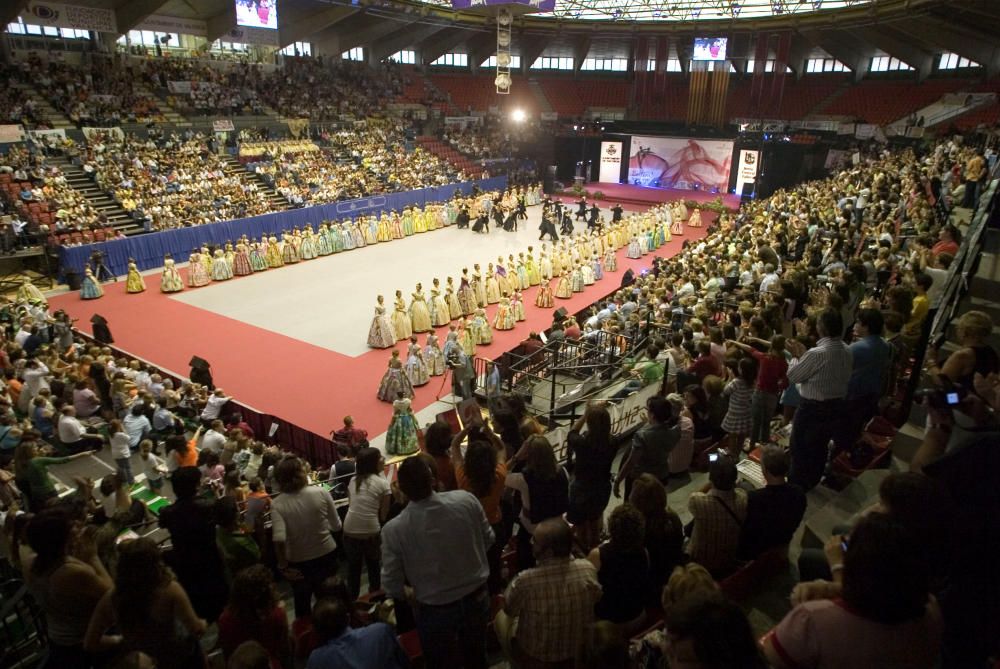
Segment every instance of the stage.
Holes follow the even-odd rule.
[[[377,400],[376,391],[392,349],[368,349],[365,344],[377,294],[383,294],[390,311],[395,288],[401,289],[407,300],[419,280],[428,296],[432,278],[455,277],[456,285],[462,269],[478,262],[485,273],[487,263],[533,246],[536,259],[542,244],[537,240],[540,207],[530,207],[528,219],[515,234],[496,230],[485,236],[450,227],[361,248],[173,294],[160,293],[160,272],[145,274],[147,292],[127,295],[124,280],[104,284],[104,297],[84,302],[77,292],[49,296],[51,310],[65,309],[85,332],[90,332],[89,318],[96,312],[108,319],[116,347],[186,379],[192,354],[210,361],[216,384],[244,405],[284,419],[322,436],[339,427],[343,416],[349,414],[373,437],[385,432],[392,414],[391,405]],[[495,331],[492,345],[478,347],[477,357],[491,358],[518,345],[531,331],[549,328],[553,310],[534,307],[535,287],[523,292],[527,319],[509,331]],[[626,268],[649,268],[653,255],[627,260],[624,247],[618,254],[619,270],[567,300],[556,300],[556,306],[576,312],[617,287]],[[417,389],[413,407],[416,412],[433,404],[443,377],[431,377],[430,383]],[[706,228],[698,228],[674,239],[658,251],[658,255],[675,255],[684,240],[702,238]],[[448,327],[435,330],[443,345]],[[405,361],[406,341],[396,345]],[[486,308],[491,324],[496,305]],[[702,219],[707,223],[716,216],[706,212]],[[419,344],[425,345],[426,335],[419,335]]]
[[[604,194],[600,202],[601,206],[608,207],[620,202],[625,210],[640,210],[666,202],[681,200],[692,200],[699,203],[711,202],[720,197],[724,205],[733,210],[739,209],[740,199],[739,195],[688,190],[648,187],[608,182],[592,182],[583,187],[592,195],[599,191]],[[580,198],[565,190],[559,197],[564,201],[575,201]]]

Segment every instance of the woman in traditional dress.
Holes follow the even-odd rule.
[[[472,326],[475,336],[477,345],[488,345],[492,343],[493,337],[493,333],[492,328],[486,316],[485,309],[477,308],[472,319]]]
[[[535,306],[542,308],[552,308],[554,305],[554,301],[550,283],[549,281],[543,281],[540,285],[535,300]]]
[[[365,217],[359,217],[358,225],[362,232],[366,244],[372,245],[378,242],[377,236],[378,226],[377,222],[374,217],[367,218]]]
[[[507,271],[503,264],[503,260],[502,257],[498,256],[495,272],[501,296],[507,296],[513,292],[510,280],[507,275]]]
[[[593,285],[596,281],[596,277],[592,267],[589,262],[580,263],[579,268],[584,286],[588,286]]]
[[[161,292],[168,293],[182,291],[184,287],[182,278],[175,265],[175,262],[168,253],[164,258],[164,263],[161,275],[161,285],[160,283]]]
[[[464,315],[462,307],[455,291],[452,277],[448,277],[445,292],[445,299],[448,305],[450,315],[452,320],[460,318]]]
[[[390,227],[392,240],[401,239],[405,236],[403,232],[402,222],[397,211],[393,211],[390,218]]]
[[[332,246],[335,253],[355,249],[354,238],[349,229],[345,224],[341,223],[331,226],[332,242]]]
[[[316,237],[316,250],[318,256],[327,256],[332,254],[333,250],[330,241],[329,229],[326,223],[320,223]]]
[[[515,290],[525,290],[531,286],[524,258],[524,253],[519,253],[516,265],[516,270],[519,282],[519,286],[516,287]]]
[[[617,271],[617,258],[615,250],[609,248],[604,255],[603,268],[605,272],[613,272]]]
[[[395,292],[394,311],[392,315],[392,324],[397,340],[408,340],[412,334],[412,325],[410,316],[407,311],[405,302],[403,298],[401,289]]]
[[[500,301],[494,316],[493,327],[497,330],[512,330],[515,326],[515,320],[512,312],[509,298],[503,297]]]
[[[85,272],[81,285],[80,293],[81,299],[86,300],[97,299],[103,296],[104,292],[102,287],[95,277],[91,269],[88,267]]]
[[[409,309],[410,319],[411,317],[412,332],[418,333],[422,333],[432,329],[432,323],[430,313],[422,287],[422,283],[417,283],[415,292],[411,293],[412,298]]]
[[[634,236],[630,242],[626,254],[626,258],[635,259],[641,258],[642,252],[639,238]]]
[[[271,236],[268,240],[268,245],[266,253],[266,261],[269,268],[275,268],[283,266],[282,254],[280,245],[276,236]]]
[[[199,251],[202,265],[209,277],[211,276],[213,261],[213,257],[206,246],[202,246]]]
[[[386,311],[383,295],[378,295],[375,310],[375,315],[371,324],[367,342],[369,347],[378,348],[388,348],[394,346],[397,340],[392,322]]]
[[[572,288],[571,273],[566,273],[557,280],[555,293],[555,297],[562,299],[568,299],[572,297],[573,292]]]
[[[446,370],[445,359],[442,351],[439,345],[437,337],[433,331],[427,335],[424,351],[424,359],[427,366],[428,372],[431,376],[436,376],[443,375]]]
[[[206,271],[202,260],[201,253],[196,251],[192,253],[189,259],[188,272],[188,287],[198,287],[206,285],[210,282],[210,275]]]
[[[585,283],[584,273],[582,268],[578,263],[571,272],[571,288],[572,292],[583,292],[586,284]]]
[[[471,319],[465,319],[462,325],[462,329],[459,336],[459,342],[463,351],[467,356],[472,357],[475,355],[477,342],[476,339],[476,333]]]
[[[284,264],[294,264],[299,262],[298,250],[293,236],[287,233],[283,234],[282,255],[282,260]]]
[[[378,399],[387,402],[394,402],[401,393],[403,397],[411,398],[414,396],[414,391],[409,379],[405,373],[398,349],[393,349],[387,370],[380,383],[377,394]]]
[[[423,352],[417,341],[416,335],[410,336],[410,342],[407,349],[408,353],[406,363],[404,368],[407,376],[414,387],[425,385],[429,380],[429,375],[426,363],[423,358]]]
[[[450,308],[441,293],[439,278],[434,278],[432,288],[430,292],[431,297],[430,302],[430,306],[432,318],[432,322],[435,327],[441,327],[449,324],[451,320]]]
[[[127,293],[140,293],[146,291],[146,286],[143,278],[138,270],[134,259],[129,258],[126,284],[126,289]]]
[[[363,248],[368,244],[360,222],[350,222],[346,225],[352,236],[354,243],[354,248]]]
[[[227,242],[225,246],[224,258],[229,268],[230,274],[234,274],[235,256],[235,250],[233,245],[231,242]]]
[[[482,273],[478,262],[474,267],[470,284],[476,297],[476,302],[479,307],[485,307],[487,304],[487,293],[485,284],[483,280]]]
[[[314,235],[311,227],[307,227],[303,234],[299,249],[300,260],[308,260],[316,258],[318,254],[316,248]]]
[[[538,264],[535,260],[532,247],[529,245],[525,261],[525,265],[528,277],[529,286],[535,286],[539,285],[541,281],[541,277]]]
[[[401,456],[410,455],[417,452],[419,447],[417,422],[411,407],[411,400],[399,393],[398,397],[393,402],[393,415],[386,434],[385,447],[387,455]]]
[[[600,281],[603,277],[603,267],[600,258],[597,253],[594,253],[591,260],[590,266],[592,270],[594,277],[596,281]]]
[[[540,253],[539,265],[540,285],[546,284],[547,282],[553,278],[553,268],[552,263],[547,253],[543,249]]]
[[[266,258],[267,248],[266,238],[262,238],[261,242],[254,243],[250,243],[249,258],[251,266],[254,272],[265,271],[268,267]]]
[[[687,226],[698,228],[702,227],[701,213],[699,208],[694,208],[691,213],[687,221]]]
[[[501,297],[499,286],[494,269],[494,265],[489,263],[485,279],[486,295],[486,300],[487,304],[495,304],[499,302]]]
[[[463,269],[463,273],[460,282],[458,293],[458,300],[461,308],[461,312],[465,317],[473,314],[478,306],[476,296],[469,282],[467,269]]]
[[[387,242],[393,240],[390,222],[387,214],[383,212],[378,221],[377,240],[380,242]]]
[[[223,281],[233,278],[233,274],[228,264],[225,259],[224,252],[218,248],[215,252],[212,264],[212,271],[211,276],[213,281]]]
[[[243,238],[237,243],[235,249],[233,267],[233,274],[236,276],[246,276],[253,273],[253,269],[249,258],[247,241]]]

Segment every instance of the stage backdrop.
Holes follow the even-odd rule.
[[[205,244],[220,245],[238,240],[243,234],[258,240],[262,234],[275,234],[308,225],[315,227],[324,221],[351,218],[361,215],[376,215],[410,206],[423,207],[426,203],[449,200],[457,190],[468,196],[475,184],[485,191],[506,190],[507,180],[506,175],[487,179],[375,196],[265,214],[255,217],[162,231],[134,236],[124,239],[72,247],[60,247],[60,272],[70,269],[82,273],[92,252],[98,249],[105,254],[107,265],[113,273],[120,276],[126,273],[129,259],[134,259],[140,271],[161,267],[166,253],[170,253],[177,263],[185,263],[192,251]]]
[[[669,188],[710,190],[714,188],[722,192],[728,192],[733,148],[733,141],[708,140],[687,138],[644,136],[631,136],[631,155],[629,161],[628,184]]]

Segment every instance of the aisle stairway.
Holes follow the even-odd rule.
[[[445,143],[433,137],[425,136],[417,136],[416,141],[418,146],[432,154],[446,161],[458,170],[462,170],[469,176],[478,176],[482,170],[481,166],[471,159]]]
[[[264,193],[271,204],[271,211],[282,211],[289,208],[289,202],[280,194],[270,186],[256,173],[248,170],[232,155],[226,154],[224,158],[226,165],[224,169],[227,175],[242,174],[244,178],[255,184],[260,191]]]
[[[133,84],[134,91],[138,95],[155,99],[158,107],[162,115],[167,123],[176,124],[185,124],[187,120],[172,107],[167,100],[146,86],[137,79]]]
[[[65,177],[67,183],[82,194],[93,207],[107,218],[108,224],[116,230],[121,230],[127,235],[136,234],[142,231],[142,226],[136,221],[111,197],[100,189],[94,180],[89,177],[82,169],[63,156],[53,156],[48,159],[50,163],[58,167]]]
[[[51,105],[42,92],[28,84],[20,82],[13,82],[13,87],[23,91],[35,104],[36,116],[54,129],[65,129],[74,128],[75,124],[66,116]]]

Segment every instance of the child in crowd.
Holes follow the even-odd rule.
[[[145,439],[140,442],[139,449],[139,457],[146,479],[147,486],[154,492],[158,492],[162,489],[164,481],[164,475],[167,471],[164,461],[154,453],[154,442],[149,439]]]
[[[111,454],[116,464],[118,474],[131,486],[134,482],[134,476],[131,469],[131,451],[129,445],[129,435],[126,433],[121,420],[115,419],[110,422],[110,434],[111,432],[110,444]]]

